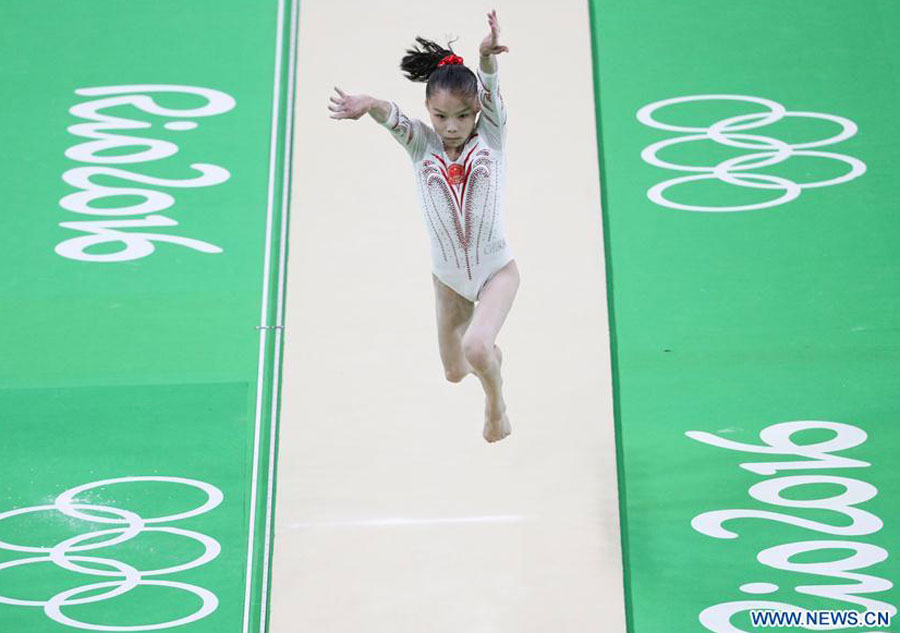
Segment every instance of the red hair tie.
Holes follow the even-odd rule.
[[[463,58],[460,57],[454,54],[450,54],[442,59],[438,64],[438,68],[445,65],[450,65],[463,64]]]

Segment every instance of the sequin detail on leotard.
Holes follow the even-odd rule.
[[[407,150],[413,162],[421,210],[431,242],[432,271],[438,279],[471,301],[475,301],[480,290],[489,278],[512,259],[512,252],[507,243],[504,216],[505,188],[505,165],[504,154],[506,111],[498,89],[497,75],[487,75],[478,70],[479,100],[483,107],[476,128],[455,160],[450,160],[444,151],[442,139],[428,125],[417,119],[409,119],[393,102],[390,115],[384,125]]]

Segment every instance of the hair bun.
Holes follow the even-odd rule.
[[[449,56],[453,56],[453,51],[445,48],[430,40],[418,36],[415,38],[418,45],[406,50],[406,54],[402,59],[400,66],[409,80],[420,82],[427,82],[431,74],[440,66],[440,62]]]
[[[465,95],[469,97],[477,97],[477,79],[473,71],[464,65],[463,58],[455,54],[448,43],[446,48],[430,40],[416,36],[417,45],[407,50],[401,62],[400,67],[410,81],[426,82],[426,98],[429,98],[434,90],[448,90],[453,93]]]

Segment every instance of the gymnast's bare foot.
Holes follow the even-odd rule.
[[[485,440],[491,443],[501,440],[511,433],[511,427],[507,416],[505,403],[501,395],[498,403],[494,404],[487,400],[485,411],[485,423],[483,433]],[[502,353],[499,347],[495,346],[499,366],[502,366]],[[502,377],[498,376],[500,385],[502,389]]]
[[[493,419],[487,414],[483,434],[486,441],[492,443],[503,439],[511,434],[511,427],[507,416],[504,409],[504,411],[499,418]]]

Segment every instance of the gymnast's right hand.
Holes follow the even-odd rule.
[[[355,120],[368,113],[371,103],[371,98],[366,95],[351,95],[345,94],[340,88],[335,87],[338,96],[331,95],[330,99],[332,103],[328,107],[334,113],[329,118],[338,119],[353,119]]]

